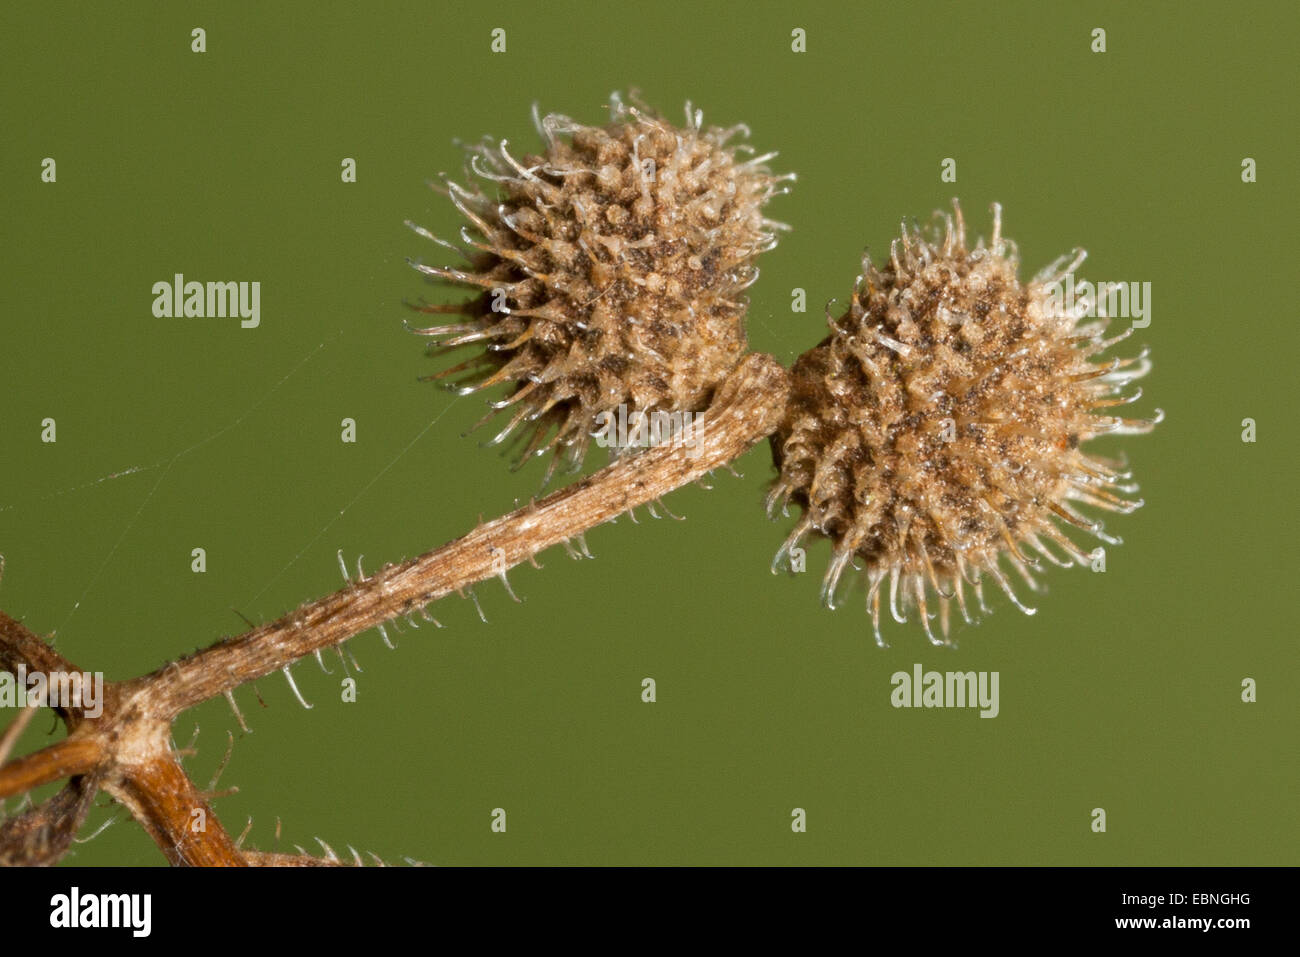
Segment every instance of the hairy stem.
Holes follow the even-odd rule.
[[[218,643],[126,684],[122,692],[153,717],[168,721],[187,708],[283,668],[314,651],[334,645],[397,616],[417,612],[435,600],[486,579],[505,576],[506,570],[629,510],[652,501],[731,461],[773,430],[784,406],[788,375],[771,356],[753,354],[740,364],[725,382],[708,412],[702,415],[691,443],[659,446],[625,458],[591,476],[489,523],[442,547],[358,581],[242,635]]]
[[[104,786],[132,815],[150,835],[171,864],[193,866],[245,866],[246,862],[210,807],[172,755],[164,754],[127,770],[118,781]]]
[[[24,757],[17,758],[0,768],[0,799],[24,793],[47,783],[87,772],[96,766],[104,756],[98,740],[73,737],[65,739]]]
[[[0,611],[0,670],[16,672],[18,665],[25,665],[28,671],[46,673],[75,671],[75,667],[53,649],[51,645],[34,633],[20,622]]]

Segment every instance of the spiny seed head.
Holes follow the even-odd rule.
[[[1061,532],[1058,522],[1119,544],[1074,504],[1127,514],[1143,503],[1120,497],[1136,491],[1121,463],[1086,454],[1079,446],[1098,435],[1147,433],[1162,417],[1129,420],[1100,411],[1135,401],[1142,393],[1120,394],[1151,367],[1146,355],[1103,361],[1098,356],[1133,330],[1105,339],[1106,318],[1081,323],[1087,315],[1105,315],[1094,299],[1065,304],[1059,285],[1084,259],[1081,249],[1063,257],[1022,286],[1015,246],[1001,236],[1000,208],[994,205],[992,242],[968,249],[960,209],[954,201],[954,214],[928,236],[905,225],[887,264],[879,270],[865,257],[848,312],[834,319],[827,313],[831,334],[792,366],[793,398],[771,445],[779,475],[768,498],[768,512],[793,500],[804,512],[777,556],[774,568],[811,532],[830,538],[834,552],[822,586],[823,600],[835,608],[837,584],[849,563],[864,572],[868,603],[878,644],[882,591],[897,622],[915,612],[932,643],[947,644],[952,603],[970,624],[977,608],[987,613],[982,586],[989,579],[1028,615],[999,564],[1002,559],[1035,591],[1036,554],[1057,565],[1088,564],[1092,558]],[[937,609],[941,641],[930,626]]]
[[[466,268],[415,266],[436,280],[475,287],[481,292],[459,305],[417,307],[423,311],[460,314],[462,322],[414,330],[433,339],[435,352],[485,342],[486,350],[432,378],[468,370],[468,377],[455,384],[463,394],[506,382],[514,388],[479,424],[504,411],[508,419],[490,445],[517,434],[527,437],[517,462],[554,450],[547,481],[561,458],[571,470],[580,465],[602,413],[703,410],[718,385],[746,351],[744,290],[757,279],[756,256],[775,246],[779,224],[763,217],[762,206],[794,176],[774,176],[764,164],[775,154],[747,159],[753,148],[730,142],[748,129],[703,127],[701,113],[687,105],[687,126],[681,128],[613,96],[609,124],[589,127],[557,114],[533,118],[545,145],[542,153],[515,158],[506,140],[467,147],[471,187],[447,182],[446,193],[471,225],[460,232],[464,246],[450,246],[417,226],[415,231],[463,255]]]

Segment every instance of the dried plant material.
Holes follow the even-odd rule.
[[[437,280],[480,289],[477,296],[459,305],[423,305],[423,312],[459,314],[463,321],[414,330],[433,339],[435,353],[470,345],[481,351],[432,378],[467,373],[456,385],[463,394],[505,383],[514,387],[478,425],[501,413],[504,421],[490,445],[517,436],[523,442],[516,463],[553,451],[547,482],[558,464],[579,468],[602,413],[700,411],[747,350],[744,292],[758,276],[755,258],[775,246],[779,224],[763,217],[763,207],[794,175],[774,176],[764,164],[776,154],[746,158],[751,148],[732,142],[748,129],[704,127],[702,114],[688,105],[683,129],[613,96],[607,126],[585,126],[557,113],[533,119],[546,145],[542,154],[515,157],[507,141],[487,141],[468,147],[470,187],[447,181],[446,193],[471,226],[462,230],[462,247],[440,241],[419,226],[412,229],[464,256],[466,268],[414,265]]]
[[[243,848],[248,830],[233,840],[210,806],[228,753],[204,792],[194,784],[171,737],[176,717],[204,701],[223,696],[246,731],[235,693],[278,671],[301,706],[311,708],[292,674],[295,663],[333,648],[345,671],[360,670],[346,642],[373,627],[391,649],[385,623],[431,621],[427,605],[494,579],[514,598],[507,571],[558,544],[580,558],[586,532],[729,464],[763,438],[771,438],[777,470],[768,510],[792,501],[804,510],[777,559],[814,534],[830,537],[835,551],[822,588],[829,605],[848,565],[862,563],[877,642],[885,581],[890,610],[899,622],[915,610],[932,642],[947,641],[954,605],[969,622],[984,605],[983,582],[989,578],[1022,609],[1002,562],[1034,587],[1035,553],[1061,566],[1090,561],[1058,522],[1117,543],[1075,505],[1127,513],[1140,505],[1121,465],[1080,450],[1096,435],[1147,433],[1159,419],[1122,419],[1107,411],[1139,398],[1123,391],[1149,370],[1146,356],[1105,361],[1100,355],[1130,333],[1104,338],[1109,320],[1086,321],[1096,302],[1061,304],[1047,293],[1084,259],[1064,257],[1023,286],[995,206],[992,241],[968,250],[959,208],[932,238],[906,227],[884,269],[865,262],[848,313],[830,320],[831,335],[787,370],[770,356],[747,352],[744,290],[757,278],[756,256],[774,245],[776,225],[761,213],[784,179],[730,142],[743,128],[705,128],[694,111],[682,130],[614,98],[609,125],[589,128],[557,115],[537,119],[546,154],[516,160],[504,142],[470,148],[470,167],[497,195],[448,183],[448,195],[473,226],[463,232],[468,269],[419,266],[432,277],[482,290],[463,305],[423,306],[425,312],[459,313],[464,322],[415,330],[432,338],[435,352],[469,345],[483,351],[448,372],[470,370],[464,392],[502,384],[514,388],[488,415],[508,411],[497,442],[516,434],[525,441],[520,459],[552,451],[551,466],[579,467],[603,414],[701,412],[690,433],[618,458],[605,468],[412,559],[353,575],[339,553],[345,587],[134,679],[104,684],[99,701],[82,686],[54,709],[68,727],[68,738],[13,760],[7,757],[31,711],[0,735],[0,800],[67,777],[71,781],[55,798],[0,824],[0,863],[53,863],[65,854],[99,790],[123,806],[174,865],[362,865],[356,850],[285,853],[262,851]],[[73,673],[80,671],[20,622],[0,612],[0,672]]]
[[[1120,463],[1085,453],[1080,446],[1098,435],[1145,434],[1161,419],[1117,418],[1110,409],[1135,401],[1142,392],[1122,393],[1151,367],[1145,352],[1133,358],[1103,360],[1099,356],[1133,330],[1104,338],[1109,319],[1080,322],[1096,305],[1084,300],[1066,308],[1048,292],[1082,263],[1083,251],[1064,257],[1022,285],[1015,247],[1001,235],[1000,209],[994,205],[992,242],[968,249],[960,209],[954,202],[954,215],[929,237],[905,226],[882,270],[866,259],[847,313],[828,319],[832,334],[792,366],[792,400],[771,444],[779,474],[768,499],[769,512],[792,501],[804,511],[773,566],[811,534],[829,537],[834,551],[822,585],[823,599],[834,608],[841,576],[851,564],[863,570],[876,641],[883,644],[880,628],[882,599],[900,624],[915,613],[933,643],[947,643],[954,605],[968,623],[986,606],[982,587],[989,580],[1026,614],[1001,564],[1003,560],[1033,590],[1039,555],[1056,565],[1087,564],[1091,557],[1061,531],[1066,525],[1118,545],[1097,521],[1076,510],[1076,504],[1126,514],[1143,504],[1123,497],[1137,491]]]
[[[90,810],[100,782],[95,774],[72,777],[62,789],[42,803],[0,822],[0,867],[21,866],[51,866],[59,862],[67,852]]]
[[[84,688],[78,700],[57,710],[70,729],[68,738],[0,765],[0,800],[67,776],[73,782],[54,799],[0,825],[0,863],[53,863],[66,851],[98,789],[109,793],[143,827],[173,865],[208,866],[362,864],[361,856],[352,850],[349,861],[320,840],[324,857],[244,850],[243,835],[233,841],[211,808],[212,795],[198,790],[179,760],[187,751],[171,743],[171,728],[178,714],[204,701],[224,695],[242,724],[233,692],[279,670],[302,703],[293,681],[291,666],[306,657],[332,646],[343,660],[346,640],[401,617],[414,628],[426,605],[454,592],[463,594],[479,582],[497,578],[508,591],[507,570],[558,544],[582,558],[571,542],[583,543],[583,534],[731,462],[775,429],[788,399],[788,372],[771,356],[749,353],[743,358],[720,385],[691,442],[670,442],[618,460],[600,471],[492,521],[484,522],[462,537],[418,557],[367,576],[360,567],[341,590],[306,604],[285,616],[171,662],[145,677],[104,684],[102,708],[88,708]],[[0,670],[79,671],[19,621],[0,612]]]

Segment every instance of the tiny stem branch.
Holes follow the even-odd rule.
[[[13,748],[37,710],[37,705],[30,700],[20,710],[18,715],[0,736],[0,768],[4,767]]]
[[[17,758],[0,768],[0,798],[5,798],[26,792],[56,780],[88,772],[102,760],[104,754],[97,739],[71,737],[55,743],[26,756]]]

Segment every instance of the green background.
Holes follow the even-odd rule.
[[[407,217],[453,239],[460,220],[424,180],[461,169],[456,139],[492,134],[532,148],[531,103],[597,124],[611,91],[633,88],[676,121],[687,98],[723,127],[742,121],[799,181],[768,213],[792,225],[751,291],[751,345],[788,362],[823,336],[822,302],[849,295],[864,244],[882,254],[902,217],[924,217],[959,195],[973,233],[988,233],[988,203],[998,200],[1027,275],[1076,245],[1091,251],[1082,277],[1153,283],[1152,324],[1131,340],[1154,350],[1140,415],[1162,406],[1169,418],[1151,437],[1122,439],[1148,506],[1107,523],[1127,544],[1109,550],[1106,574],[1051,569],[1036,618],[1024,618],[995,595],[995,613],[951,651],[930,648],[916,625],[891,627],[892,649],[877,650],[859,602],[832,613],[816,602],[825,547],[810,550],[808,575],[773,578],[767,564],[793,520],[768,523],[760,505],[772,468],[765,442],[713,483],[668,497],[685,521],[623,520],[587,535],[595,561],[572,562],[558,549],[511,575],[519,606],[494,582],[479,588],[487,625],[459,598],[431,608],[446,627],[401,633],[394,653],[371,631],[350,643],[364,669],[355,705],[309,660],[294,670],[313,711],[301,709],[278,674],[237,695],[254,733],[240,737],[219,786],[241,789],[215,805],[227,827],[261,849],[324,841],[439,864],[830,863],[1297,864],[1295,389],[1295,13],[1268,6],[917,3],[708,7],[690,0],[669,4],[321,4],[294,10],[258,4],[7,5],[0,24],[3,214],[0,607],[46,634],[79,666],[125,679],[242,628],[338,587],[336,549],[373,567],[430,549],[535,493],[542,464],[518,472],[463,433],[484,407],[416,379],[441,367],[403,327],[403,301],[432,291],[404,260],[439,252],[401,225]],[[889,676],[918,662],[927,669],[1000,671],[1001,715],[891,708]],[[193,280],[260,280],[263,323],[153,318],[151,285],[179,271]],[[174,733],[181,746],[201,726],[191,770],[206,785],[236,722],[220,699],[181,716]],[[162,855],[124,814],[69,862],[159,864]],[[51,740],[48,712],[27,729],[23,751]],[[358,183],[340,183],[342,157],[358,160]],[[342,417],[357,419],[357,444],[339,442]],[[489,52],[491,28],[507,29],[507,53]],[[38,440],[45,416],[57,418],[57,445]],[[189,571],[193,547],[207,548],[207,574]],[[1090,53],[1092,27],[1107,29],[1107,53]],[[1258,680],[1258,703],[1240,702],[1242,678]],[[958,183],[940,182],[942,158],[957,159]],[[193,27],[207,29],[207,53],[189,52]],[[509,812],[507,834],[489,831],[494,807]],[[808,833],[791,833],[792,808],[807,809]],[[644,676],[657,679],[658,703],[640,702]],[[57,184],[39,182],[45,156],[57,159]],[[791,313],[792,288],[808,290],[808,312]],[[1106,808],[1108,833],[1090,831],[1092,808]],[[1258,420],[1258,443],[1240,441],[1244,417]],[[83,835],[114,813],[102,797]],[[790,52],[793,27],[807,30],[807,53]],[[1258,183],[1241,182],[1245,156],[1258,160]]]

